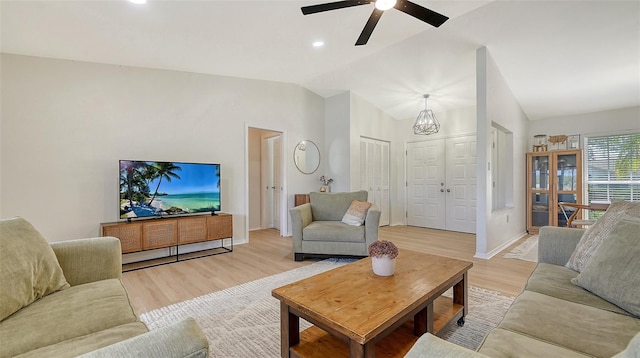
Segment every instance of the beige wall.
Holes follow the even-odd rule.
[[[118,219],[118,159],[127,159],[221,163],[222,211],[234,214],[234,235],[236,243],[246,242],[247,199],[246,126],[287,131],[284,149],[290,154],[298,140],[324,137],[324,99],[297,85],[217,76],[3,54],[1,72],[1,162],[0,217],[22,216],[28,219],[51,241],[97,236],[99,223]],[[298,174],[291,155],[286,154],[288,202],[293,206],[293,193],[309,191],[318,184]]]
[[[539,134],[554,135],[572,135],[579,134],[583,136],[587,135],[599,135],[614,134],[640,131],[640,107],[631,107],[599,112],[582,114],[578,115],[558,117],[532,121],[528,122],[528,137],[529,151],[532,147],[533,143],[533,135]]]
[[[326,100],[297,85],[208,75],[2,54],[1,59],[0,194],[0,217],[25,216],[52,241],[98,235],[98,223],[117,220],[117,159],[217,162],[222,164],[222,210],[234,214],[234,230],[237,243],[246,242],[245,229],[256,227],[256,222],[247,222],[254,203],[244,195],[248,190],[253,197],[256,157],[250,156],[253,138],[247,144],[248,127],[267,128],[283,132],[288,207],[293,207],[293,194],[318,190],[320,174],[328,174],[337,181],[332,185],[336,190],[346,191],[358,186],[359,138],[365,136],[391,142],[391,225],[404,224],[404,150],[407,142],[427,139],[411,133],[414,118],[397,121],[366,101],[349,92]],[[437,113],[443,129],[434,138],[487,132],[493,120],[514,133],[514,208],[491,214],[490,190],[480,190],[486,210],[478,213],[479,237],[478,255],[487,255],[524,233],[524,154],[533,135],[553,129],[558,134],[602,134],[639,129],[640,107],[528,122],[489,54],[478,56],[478,107]],[[317,143],[322,154],[320,168],[312,175],[302,174],[295,167],[292,157],[294,145],[305,138]]]

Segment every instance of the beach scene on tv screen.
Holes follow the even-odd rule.
[[[162,162],[127,161],[120,161],[120,219],[192,214],[193,213],[220,211],[220,165],[214,164]]]

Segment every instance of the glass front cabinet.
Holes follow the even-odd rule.
[[[537,234],[541,226],[567,226],[567,218],[559,206],[559,202],[582,203],[582,150],[561,150],[557,151],[533,152],[527,153],[527,231],[531,234]]]

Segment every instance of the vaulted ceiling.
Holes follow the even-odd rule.
[[[1,51],[9,53],[278,81],[298,84],[325,97],[349,90],[398,119],[414,117],[424,107],[423,94],[430,93],[429,105],[435,112],[475,106],[475,50],[486,46],[526,114],[531,120],[635,106],[640,106],[640,1],[485,1],[446,1],[412,0],[451,18],[437,29],[394,9],[385,12],[366,46],[353,46],[373,8],[373,4],[303,16],[300,7],[329,1],[285,1],[150,0],[143,6],[124,1],[6,1],[0,2]],[[324,40],[324,47],[314,48],[312,42]]]

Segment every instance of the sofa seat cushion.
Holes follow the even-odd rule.
[[[30,351],[17,356],[16,358],[54,357],[59,358],[73,357],[99,349],[119,342],[148,332],[148,330],[144,323],[139,321],[118,326],[83,336],[64,341],[51,345]]]
[[[575,358],[591,357],[591,356],[536,339],[536,338],[499,328],[494,328],[485,339],[478,351],[487,356],[494,358],[522,358],[529,357],[533,358],[544,357],[552,357]]]
[[[539,293],[526,290],[518,296],[498,327],[507,330],[527,336],[534,337],[538,340],[596,357],[610,357],[623,350],[640,329],[640,320],[632,317],[556,298]]]
[[[365,226],[353,226],[345,224],[340,221],[315,221],[303,229],[303,241],[331,241],[354,242],[365,242]]]
[[[525,289],[529,291],[537,292],[546,295],[567,301],[586,305],[622,314],[629,315],[629,313],[617,306],[593,294],[582,288],[571,283],[572,279],[578,276],[579,273],[563,266],[555,265],[551,264],[539,263],[529,279]]]
[[[129,302],[127,294],[120,280],[116,279],[109,279],[71,287],[65,290],[48,295],[15,313],[11,316],[0,322],[0,335],[3,339],[0,357],[9,357],[68,340],[92,334],[107,329],[129,323],[136,322],[137,318]]]

